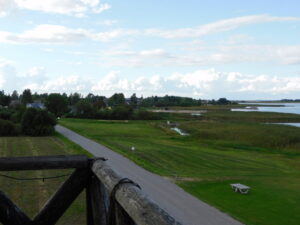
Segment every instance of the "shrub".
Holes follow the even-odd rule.
[[[130,119],[132,115],[133,111],[132,107],[128,106],[118,106],[114,108],[111,113],[111,119],[119,120],[123,120]]]
[[[19,134],[20,132],[18,126],[11,122],[11,121],[0,119],[0,136],[14,136]]]
[[[1,109],[0,112],[0,119],[6,120],[10,120],[10,118],[12,111],[8,109]]]
[[[106,109],[103,110],[100,110],[95,113],[95,118],[98,119],[110,119],[113,117],[111,116],[112,110]]]
[[[136,110],[134,117],[134,119],[141,120],[157,120],[161,119],[160,115],[158,113],[152,112],[145,110],[141,109],[137,111]]]
[[[24,113],[22,117],[21,125],[22,131],[25,134],[32,136],[44,136],[53,134],[54,130],[54,127],[56,123],[55,117],[51,114],[44,110],[41,110],[33,108],[28,108]]]
[[[11,121],[15,123],[21,123],[22,117],[23,114],[26,109],[27,108],[19,108],[19,109],[12,113],[11,117],[10,118]]]

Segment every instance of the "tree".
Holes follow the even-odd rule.
[[[15,90],[14,90],[11,96],[11,99],[14,100],[18,100],[19,98],[18,92]]]
[[[217,104],[226,105],[227,104],[231,104],[231,101],[230,101],[225,98],[219,98],[217,102]]]
[[[110,106],[115,106],[124,105],[125,103],[125,98],[123,93],[115,93],[115,94],[111,96],[108,100],[109,107]]]
[[[22,132],[25,134],[33,136],[42,136],[49,135],[54,133],[54,127],[56,123],[56,121],[53,115],[52,115],[48,112],[47,111],[33,108],[27,108],[22,117],[21,124]]]
[[[81,100],[75,105],[76,113],[77,115],[84,118],[88,118],[93,116],[94,112],[93,106],[92,105],[89,101],[85,100]]]
[[[0,105],[4,106],[8,106],[10,104],[11,98],[10,96],[5,94],[4,91],[0,91]]]
[[[130,103],[134,108],[137,107],[138,100],[135,93],[130,97]]]
[[[106,104],[104,100],[105,99],[101,99],[97,100],[97,101],[93,103],[93,106],[95,110],[100,110],[106,108]]]
[[[62,95],[58,93],[52,93],[54,94],[50,94],[46,99],[46,100],[45,104],[48,110],[56,116],[62,116],[66,111],[67,113],[68,107],[68,103],[67,98]]]
[[[70,94],[68,100],[69,100],[69,104],[72,106],[76,105],[76,104],[79,100],[80,102],[81,96],[80,94],[75,92],[76,93],[71,94],[73,93]]]
[[[24,105],[29,104],[27,103],[31,103],[33,102],[32,98],[32,94],[30,89],[25,89],[22,94],[21,100]]]
[[[8,120],[6,120],[0,119],[0,136],[14,136],[19,134],[19,130],[17,126],[12,122]]]

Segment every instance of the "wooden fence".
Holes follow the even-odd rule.
[[[4,225],[54,225],[82,191],[86,190],[87,214],[87,225],[179,225],[181,224],[145,195],[138,185],[129,179],[120,177],[113,169],[109,167],[103,158],[90,159],[85,156],[79,155],[74,156],[53,156],[0,158],[0,171],[36,170],[53,169],[65,169],[74,168],[74,171],[59,188],[47,202],[38,214],[32,220],[13,203],[4,193],[0,191],[0,222]]]

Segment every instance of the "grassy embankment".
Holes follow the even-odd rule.
[[[210,112],[199,118],[191,120],[190,116],[178,116],[180,127],[192,135],[182,137],[168,128],[165,121],[106,121],[71,119],[64,119],[60,121],[61,124],[103,144],[126,156],[145,168],[151,171],[172,179],[187,191],[247,224],[270,225],[288,225],[297,224],[300,220],[300,129],[287,126],[264,124],[260,124],[253,121],[264,122],[282,122],[282,118],[293,118],[293,121],[300,121],[300,116],[273,113],[225,112]],[[238,182],[251,186],[251,193],[247,195],[235,194],[230,188],[228,184]],[[176,119],[177,115],[169,115],[166,117]],[[130,150],[132,145],[137,148],[134,152]]]
[[[86,154],[86,152],[77,145],[69,141],[64,137],[58,134],[54,136],[48,137],[0,137],[0,157],[13,156],[27,156],[50,155],[77,154]],[[18,181],[0,177],[0,190],[5,192],[20,208],[24,210],[26,214],[32,218],[37,213],[65,179],[66,177],[56,179],[41,181],[43,180],[27,181]],[[85,217],[85,196],[83,192],[57,224],[64,225],[79,225],[86,224]],[[70,174],[73,170],[41,170],[39,171],[28,171],[6,172],[0,172],[3,174],[21,178],[44,177],[55,176],[59,175]]]

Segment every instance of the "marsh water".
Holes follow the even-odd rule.
[[[300,103],[240,103],[242,104],[253,105],[251,104],[256,105],[255,107],[251,107],[238,109],[232,109],[232,111],[254,111],[269,112],[288,113],[299,114],[300,116]],[[293,126],[300,127],[300,123],[277,123],[280,124]],[[264,105],[262,106],[256,106],[258,105]],[[266,105],[270,105],[271,106],[266,106]]]

